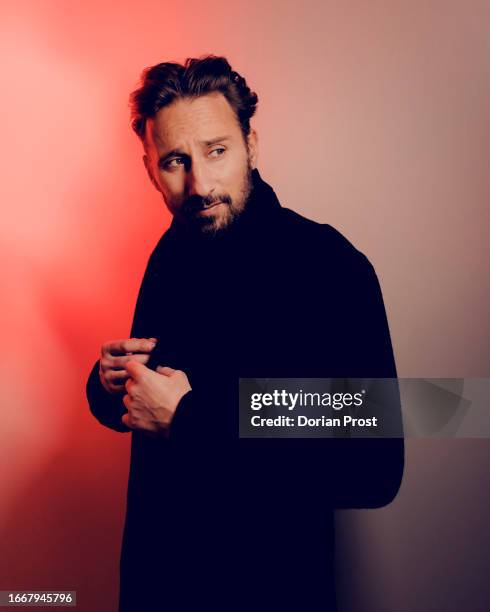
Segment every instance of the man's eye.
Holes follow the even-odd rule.
[[[225,151],[226,150],[222,147],[218,147],[220,148],[213,149],[210,153],[213,157],[217,157],[223,155],[223,154]],[[216,155],[213,155],[214,154]]]
[[[165,167],[169,167],[169,168],[173,167],[177,167],[183,164],[184,163],[184,159],[182,157],[178,157],[167,161],[165,165]]]

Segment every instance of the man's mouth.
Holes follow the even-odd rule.
[[[215,203],[205,205],[197,211],[201,214],[205,214],[211,209],[223,203],[224,202],[219,201],[217,202],[213,202]]]

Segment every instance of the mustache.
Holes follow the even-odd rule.
[[[228,205],[232,205],[232,199],[229,194],[220,194],[222,195],[208,196],[201,196],[195,195],[190,197],[186,200],[182,206],[184,213],[192,213],[216,203],[224,203]]]

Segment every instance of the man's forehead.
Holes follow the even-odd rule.
[[[237,136],[240,132],[240,127],[235,114],[225,97],[219,93],[215,93],[193,98],[186,98],[178,99],[160,110],[153,118],[149,118],[146,123],[146,137],[149,142],[153,141],[157,149],[178,144],[179,140],[189,138],[197,139],[202,142],[212,141],[221,135]]]

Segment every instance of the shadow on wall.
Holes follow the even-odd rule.
[[[397,498],[386,508],[371,510],[345,510],[336,512],[336,545],[339,612],[460,612],[465,609],[474,612],[487,612],[490,595],[488,572],[490,565],[490,502],[488,468],[490,464],[490,440],[486,439],[406,439],[406,458],[404,479]]]

